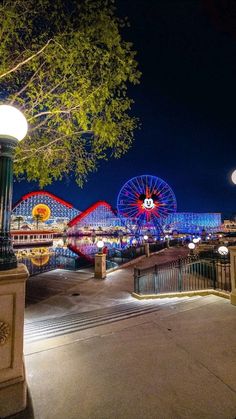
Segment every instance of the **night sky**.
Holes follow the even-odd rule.
[[[74,204],[74,206],[82,210],[98,200],[105,200],[115,207],[118,193],[123,184],[132,177],[144,174],[150,174],[160,177],[172,187],[177,199],[178,211],[213,212],[222,212],[226,217],[236,212],[236,188],[230,178],[231,173],[236,167],[236,127],[235,122],[236,104],[236,6],[234,1],[213,0],[117,0],[118,12],[121,16],[128,16],[131,26],[123,35],[129,40],[133,42],[142,76],[140,85],[130,88],[130,96],[134,97],[135,103],[132,112],[139,117],[142,125],[140,130],[136,131],[135,140],[132,148],[123,158],[102,163],[97,172],[90,175],[82,190],[73,182],[57,182],[45,189]],[[22,195],[38,188],[37,183],[14,182],[14,201],[18,200]]]

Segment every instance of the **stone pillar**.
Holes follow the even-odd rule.
[[[231,304],[236,305],[236,246],[231,246],[233,247],[229,247],[230,255],[230,260],[231,278],[231,285],[232,289],[230,297],[231,303]]]
[[[146,257],[150,257],[150,252],[149,243],[145,243],[145,253]]]
[[[94,277],[98,279],[105,279],[106,275],[106,254],[100,253],[99,253],[95,255],[95,273]]]
[[[19,264],[17,268],[3,271],[0,272],[0,418],[4,418],[8,416],[13,415],[26,408],[26,385],[24,369],[23,352],[23,337],[24,319],[25,297],[25,282],[29,275],[27,269],[24,264]]]

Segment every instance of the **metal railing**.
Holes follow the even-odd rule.
[[[209,289],[215,289],[227,291],[231,291],[230,264],[228,259],[200,259],[196,256],[191,256],[180,259],[160,265],[155,265],[149,268],[143,269],[134,268],[134,291],[138,294],[142,295],[149,294],[155,294],[176,292],[191,291]]]

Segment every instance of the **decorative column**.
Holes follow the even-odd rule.
[[[15,108],[5,105],[0,105],[0,418],[4,418],[25,409],[26,405],[26,386],[24,370],[23,353],[23,338],[25,295],[25,282],[28,276],[27,268],[22,264],[17,265],[17,260],[13,250],[10,233],[10,225],[13,181],[13,156],[15,147],[18,141],[22,140],[27,132],[27,122],[23,114]]]
[[[94,277],[98,279],[105,279],[106,277],[106,254],[101,253],[97,253],[95,256],[95,273]]]
[[[232,289],[230,297],[231,303],[231,304],[236,305],[236,246],[231,246],[233,247],[229,247],[230,255],[230,261],[231,279],[231,287]]]

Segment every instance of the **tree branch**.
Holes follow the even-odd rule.
[[[28,87],[35,77],[39,72],[45,63],[44,61],[40,66],[34,73],[28,82],[28,83],[23,86],[21,90],[16,93],[10,102],[10,105],[13,105],[17,97],[19,97]]]
[[[92,92],[80,103],[74,106],[69,109],[65,110],[61,109],[52,111],[48,111],[40,112],[35,115],[34,115],[29,119],[28,120],[29,122],[35,118],[37,118],[45,115],[62,114],[69,114],[73,111],[77,109],[83,105],[87,100],[107,83],[105,83],[100,85]]]
[[[37,56],[41,54],[53,40],[54,39],[49,39],[46,44],[37,52],[33,54],[25,60],[19,63],[14,67],[11,69],[0,75],[0,79],[6,76],[7,75],[11,74],[11,73],[16,71],[21,67],[33,59]]]
[[[31,153],[31,155],[27,156],[17,159],[14,160],[14,162],[17,162],[25,160],[30,158],[32,155],[33,154],[44,151],[45,149],[58,142],[64,138],[67,137],[71,137],[75,135],[80,135],[88,133],[93,133],[93,131],[91,130],[83,131],[83,130],[81,131],[77,131],[73,133],[70,135],[64,135],[59,137],[44,145],[37,148],[31,149],[23,149],[24,153]]]

